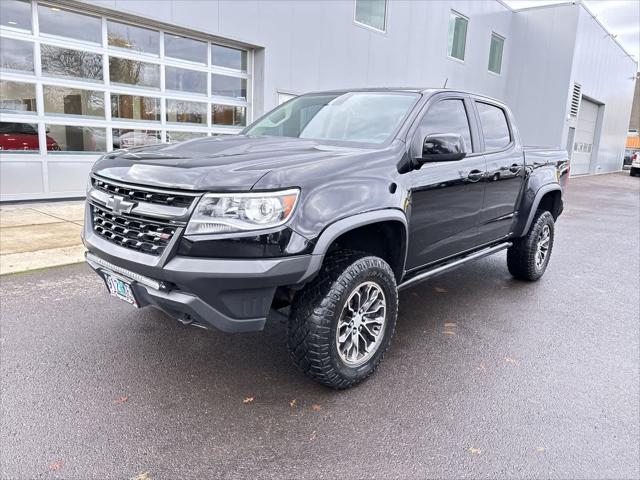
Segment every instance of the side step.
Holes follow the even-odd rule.
[[[467,263],[484,257],[508,248],[513,244],[510,242],[506,242],[477,251],[469,254],[461,258],[454,259],[444,264],[419,274],[398,285],[398,290],[402,290],[440,274],[461,266]]]

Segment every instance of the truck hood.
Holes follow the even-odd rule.
[[[274,170],[309,165],[338,157],[356,155],[367,151],[359,148],[347,148],[303,139],[279,137],[252,137],[237,135],[233,136],[210,137],[173,144],[164,144],[113,152],[102,157],[93,167],[92,172],[101,176],[128,183],[159,187],[204,191],[226,191],[249,190],[265,175]]]

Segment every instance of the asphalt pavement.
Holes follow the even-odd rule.
[[[271,322],[263,332],[233,335],[183,326],[153,309],[137,310],[108,296],[100,279],[83,264],[1,277],[0,355],[1,395],[0,475],[4,479],[62,478],[66,479],[299,478],[638,478],[640,474],[640,180],[625,173],[571,179],[564,213],[557,224],[556,242],[547,274],[533,285],[510,279],[503,252],[402,292],[397,330],[392,346],[376,374],[358,388],[340,392],[327,389],[302,376],[288,360],[283,323]]]

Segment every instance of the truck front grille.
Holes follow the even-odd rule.
[[[96,234],[113,243],[134,250],[153,255],[161,255],[171,240],[178,226],[132,215],[117,215],[99,206],[91,204],[93,227]]]
[[[182,195],[178,193],[157,191],[149,191],[139,187],[126,185],[121,185],[94,177],[91,179],[93,188],[108,194],[117,195],[129,200],[133,200],[139,202],[145,202],[149,203],[189,208],[194,200],[194,195]]]

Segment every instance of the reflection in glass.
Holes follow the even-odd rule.
[[[421,121],[420,127],[422,136],[439,133],[452,133],[462,135],[464,142],[464,152],[472,152],[472,144],[470,128],[465,106],[463,100],[457,99],[444,99],[431,106]]]
[[[52,125],[46,124],[47,136],[53,139],[58,147],[53,149],[57,151],[72,152],[102,152],[106,151],[106,134],[104,128],[60,125]]]
[[[108,45],[116,47],[130,49],[148,53],[159,54],[159,32],[157,31],[108,20],[107,22],[108,34]]]
[[[0,122],[0,151],[39,151],[39,141],[37,128],[36,124],[19,123],[9,122]],[[47,136],[47,149],[51,150],[58,146]]]
[[[97,17],[89,16],[74,12],[39,4],[38,11],[39,28],[41,33],[67,37],[90,42],[101,43],[102,39],[101,19]]]
[[[160,121],[160,98],[137,96],[121,94],[111,94],[111,114],[113,118],[118,118],[135,120]]]
[[[2,0],[0,3],[0,25],[31,31],[31,7],[30,2],[22,0]]]
[[[229,68],[242,71],[247,71],[247,51],[212,44],[212,65],[216,66]]]
[[[166,134],[168,143],[175,143],[198,138],[206,137],[207,135],[206,133],[198,132],[186,132],[168,131]]]
[[[10,70],[32,72],[34,71],[33,60],[33,43],[25,41],[12,39],[3,37],[0,37],[0,67],[4,69]]]
[[[36,112],[35,93],[35,85],[28,83],[0,80],[0,111],[4,112],[23,113],[32,113]]]
[[[242,126],[246,125],[246,107],[223,105],[216,104],[212,106],[212,118],[213,124],[218,125]]]
[[[201,124],[206,124],[207,120],[207,105],[204,103],[167,99],[167,122],[179,122]]]
[[[483,103],[476,102],[484,137],[485,149],[486,151],[503,149],[511,142],[511,137],[510,132],[504,111],[499,107]]]
[[[177,35],[166,33],[164,36],[164,50],[165,56],[185,60],[201,63],[207,63],[207,43],[205,42],[183,37]]]
[[[161,136],[159,131],[155,130],[145,130],[123,129],[112,129],[113,147],[115,149],[122,148],[124,149],[160,143]]]
[[[80,78],[88,80],[97,80],[101,81],[103,78],[103,72],[102,55],[83,51],[63,48],[42,44],[41,47],[41,59],[43,73],[52,76],[68,76]]]
[[[246,100],[246,79],[242,78],[216,74],[212,74],[212,95],[231,97]]]
[[[87,90],[76,88],[45,85],[43,87],[45,113],[50,114],[100,117],[104,118],[105,114],[104,107],[104,93],[100,91]]]
[[[165,68],[165,85],[167,90],[183,91],[196,93],[207,94],[207,73],[191,70],[167,66]]]
[[[116,83],[146,87],[159,89],[160,85],[160,66],[156,64],[142,62],[134,60],[115,57],[109,57],[110,81]]]

